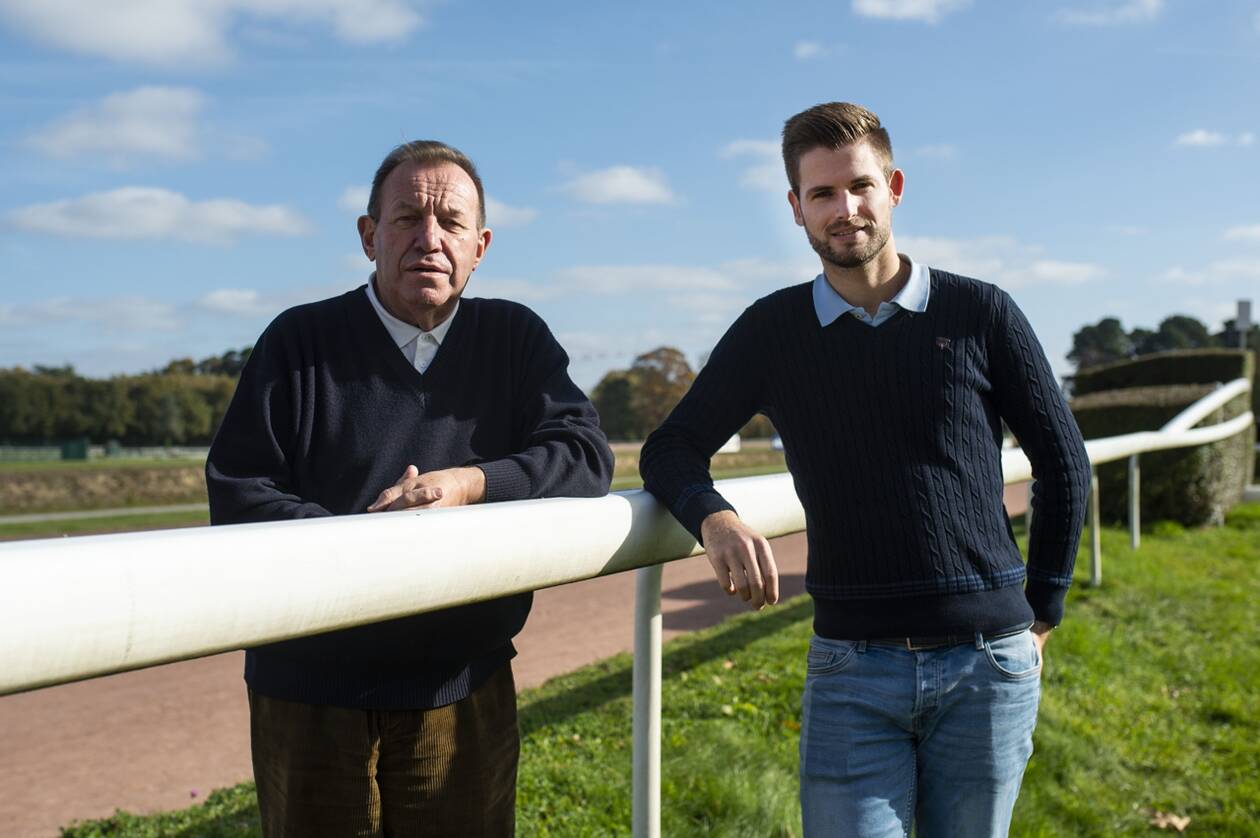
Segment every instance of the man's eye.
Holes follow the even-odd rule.
[[[395,219],[395,225],[401,227],[413,227],[417,222],[417,218],[414,216],[403,216]]]

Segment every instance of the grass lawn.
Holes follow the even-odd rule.
[[[1044,694],[1035,747],[1011,834],[1019,836],[1150,835],[1155,811],[1190,817],[1187,834],[1226,836],[1260,835],[1260,639],[1254,608],[1260,600],[1260,503],[1235,508],[1225,528],[1191,531],[1158,524],[1134,553],[1123,530],[1104,531],[1104,585],[1097,590],[1078,585],[1070,594],[1066,621],[1047,646]],[[662,831],[664,835],[785,836],[800,834],[795,778],[799,707],[811,611],[808,601],[801,599],[679,639],[665,647]],[[528,836],[602,836],[628,833],[630,821],[631,662],[624,654],[521,694],[522,756],[518,793],[518,832]],[[70,836],[257,836],[252,784],[215,792],[203,805],[147,818],[127,814],[70,828]],[[1083,551],[1077,569],[1088,565]]]
[[[118,469],[135,469],[204,467],[206,458],[172,457],[168,458],[154,457],[152,458],[100,458],[85,460],[48,460],[0,462],[0,474],[9,473],[63,471],[100,471]]]
[[[0,541],[138,531],[204,525],[209,524],[209,513],[207,509],[159,513],[83,518],[79,519],[0,524]]]

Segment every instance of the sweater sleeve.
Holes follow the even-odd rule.
[[[293,471],[294,453],[302,423],[298,412],[302,403],[302,367],[289,355],[278,318],[259,339],[243,369],[237,388],[213,441],[207,458],[206,475],[212,525],[330,516],[331,512],[318,504],[303,499],[296,491]]]
[[[540,318],[527,311],[518,355],[522,364],[515,377],[521,382],[515,402],[517,435],[521,450],[502,458],[474,463],[485,473],[485,502],[492,502],[546,497],[599,497],[608,493],[613,472],[613,456],[594,406],[568,375],[568,356]]]
[[[701,523],[710,513],[735,509],[714,487],[710,469],[711,457],[724,443],[756,414],[760,400],[762,375],[754,309],[750,307],[736,321],[718,343],[688,392],[666,419],[646,440],[640,455],[640,469],[645,489],[652,493],[697,540],[701,541]]]
[[[1071,583],[1073,568],[1083,524],[1090,483],[1090,465],[1081,434],[1030,324],[1009,295],[998,290],[991,347],[991,368],[994,393],[999,413],[1012,430],[1031,463],[1034,481],[1032,526],[1029,535],[1026,596],[1037,619],[1056,626],[1062,619],[1064,598]]]

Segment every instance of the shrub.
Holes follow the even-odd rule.
[[[1172,520],[1187,526],[1222,523],[1227,510],[1239,501],[1252,476],[1255,429],[1211,445],[1142,454],[1141,460],[1141,514],[1144,521]],[[1141,431],[1159,430],[1173,416],[1214,389],[1213,384],[1174,384],[1116,389],[1080,396],[1071,401],[1072,410],[1086,440]],[[1105,521],[1124,522],[1128,515],[1127,461],[1099,465],[1100,511]],[[1238,396],[1205,418],[1201,424],[1210,426],[1237,416],[1248,410],[1248,396]]]

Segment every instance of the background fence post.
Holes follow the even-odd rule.
[[[662,565],[654,565],[636,570],[636,591],[633,681],[633,790],[632,833],[635,838],[660,838],[660,763],[662,619],[661,604]]]
[[[1095,469],[1091,469],[1091,486],[1089,512],[1091,536],[1091,585],[1096,586],[1101,585],[1102,577],[1101,534],[1100,521],[1099,480]]]
[[[1134,454],[1129,457],[1128,471],[1129,487],[1129,523],[1132,549],[1137,550],[1140,546],[1140,455]]]

